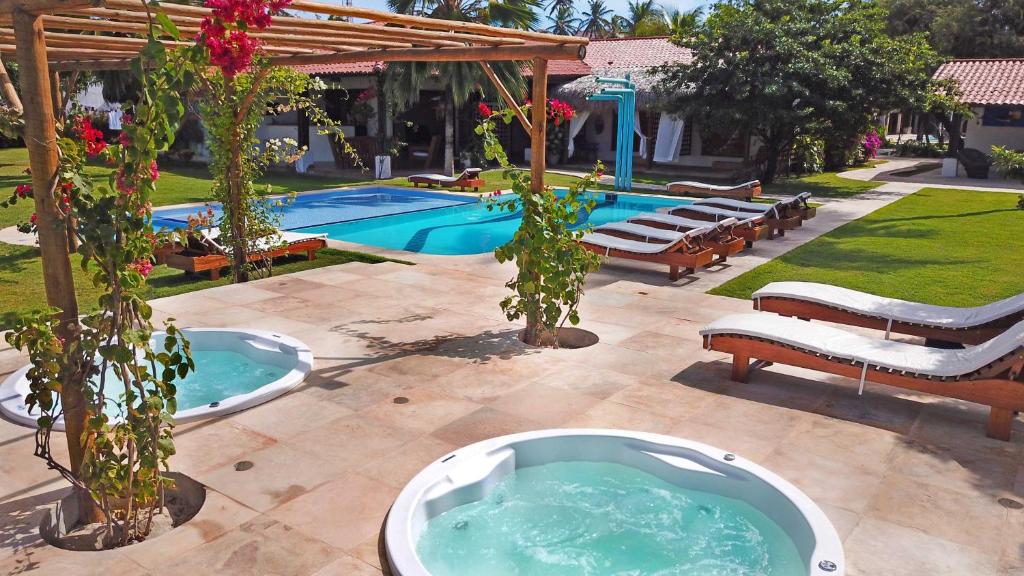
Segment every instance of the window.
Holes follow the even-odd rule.
[[[681,143],[679,152],[679,156],[688,156],[692,154],[693,125],[692,118],[685,118],[684,123],[683,132],[681,138]]]

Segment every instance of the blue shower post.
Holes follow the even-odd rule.
[[[616,102],[618,111],[615,180],[615,190],[620,191],[632,191],[632,165],[633,161],[632,146],[633,136],[635,129],[635,85],[627,73],[625,79],[597,77],[597,83],[617,86],[613,88],[603,88],[596,94],[589,96],[589,100],[611,101]]]

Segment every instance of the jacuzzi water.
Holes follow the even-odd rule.
[[[196,369],[181,379],[175,379],[177,409],[174,421],[181,423],[206,417],[227,414],[263,403],[283,394],[300,383],[312,368],[312,352],[302,343],[288,336],[250,329],[226,329],[195,328],[181,330],[190,343],[192,356]],[[30,411],[23,401],[29,390],[26,367],[14,373],[0,385],[0,411],[12,420],[33,427],[39,415],[37,411]],[[123,409],[119,392],[124,388],[111,367],[106,374],[107,401],[103,411],[113,420],[121,418]],[[158,350],[164,334],[154,333],[154,348]],[[56,429],[63,429],[63,422],[58,419]]]
[[[788,534],[764,514],[746,502],[703,491],[683,488],[635,468],[616,463],[573,461],[520,468],[502,480],[486,498],[448,510],[428,521],[417,545],[418,556],[433,576],[466,576],[484,574],[491,576],[665,575],[682,576],[786,576],[805,573],[804,561]]]

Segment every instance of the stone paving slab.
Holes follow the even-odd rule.
[[[980,406],[870,384],[862,397],[855,381],[778,365],[757,373],[750,384],[732,383],[726,355],[702,350],[697,328],[720,315],[752,309],[748,302],[703,294],[707,288],[901,196],[883,191],[861,198],[827,203],[813,220],[780,240],[760,243],[754,255],[734,258],[730,267],[669,284],[662,269],[615,262],[594,275],[584,299],[582,326],[600,335],[600,344],[579,351],[528,348],[515,338],[519,326],[504,319],[497,305],[513,268],[495,263],[490,255],[450,257],[393,253],[418,264],[349,264],[153,301],[157,313],[177,316],[180,326],[239,325],[284,331],[309,343],[317,359],[312,375],[288,395],[242,413],[179,427],[173,466],[209,486],[208,504],[194,521],[170,534],[127,549],[89,554],[60,551],[40,543],[36,530],[42,510],[65,493],[65,485],[32,456],[32,431],[0,419],[0,573],[101,575],[188,574],[380,575],[379,532],[390,504],[401,487],[426,464],[460,446],[492,436],[547,427],[613,427],[667,433],[708,443],[760,462],[803,489],[822,506],[843,537],[850,576],[931,575],[1012,576],[1024,571],[1024,511],[1003,507],[998,499],[1024,501],[1024,421],[1018,420],[1013,442],[998,442],[984,437],[986,410]],[[25,361],[17,352],[0,348],[0,370],[9,373]],[[255,462],[253,469],[239,473],[232,465],[241,459]]]

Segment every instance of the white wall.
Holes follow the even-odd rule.
[[[982,115],[984,111],[981,107],[974,109],[976,118],[967,122],[967,131],[964,138],[965,142],[965,147],[978,149],[989,154],[992,146],[1005,146],[1013,149],[1024,150],[1024,127],[1010,127],[982,126]]]

